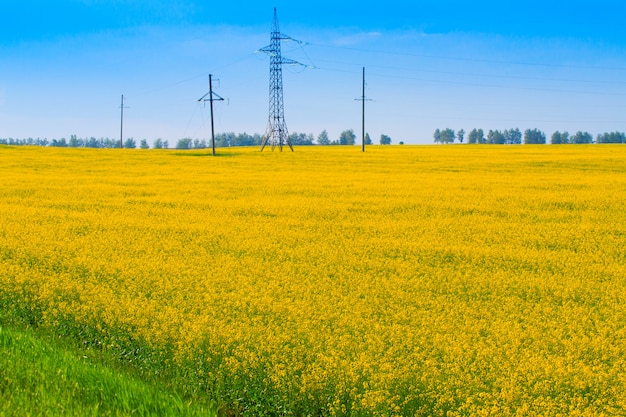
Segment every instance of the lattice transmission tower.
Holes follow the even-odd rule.
[[[282,152],[282,146],[287,145],[293,152],[293,148],[285,121],[284,114],[282,71],[282,64],[293,65],[305,65],[294,60],[283,57],[281,51],[281,40],[290,40],[298,43],[302,43],[280,32],[279,27],[276,8],[274,8],[273,21],[270,45],[259,50],[269,55],[270,59],[269,107],[269,116],[265,135],[264,135],[261,147],[261,152],[269,142],[273,151],[277,145]]]

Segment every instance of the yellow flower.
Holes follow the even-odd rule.
[[[370,147],[365,154],[346,147],[302,147],[293,153],[269,154],[246,148],[221,150],[230,157],[211,157],[197,152],[19,148],[0,147],[0,299],[41,312],[42,326],[72,326],[96,329],[84,337],[102,338],[113,349],[131,340],[158,353],[232,401],[254,401],[265,395],[268,408],[314,414],[321,410],[330,415],[468,415],[501,416],[612,415],[626,408],[626,276],[624,204],[626,197],[626,149],[619,145],[557,147],[541,146]]]

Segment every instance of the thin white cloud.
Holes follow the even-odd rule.
[[[371,42],[378,39],[382,36],[382,32],[371,31],[373,32],[361,32],[348,35],[344,36],[334,39],[332,43],[336,46],[340,46],[344,47],[349,46],[353,46],[365,43]]]

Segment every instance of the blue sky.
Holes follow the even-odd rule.
[[[549,136],[556,130],[600,132],[626,130],[626,5],[619,1],[528,1],[522,2],[462,1],[312,2],[305,5],[287,1],[223,2],[184,0],[165,2],[141,0],[62,0],[57,1],[3,0],[0,11],[0,137],[118,137],[120,95],[126,96],[125,137],[169,140],[172,146],[181,137],[209,138],[209,109],[195,101],[208,91],[208,73],[216,77],[215,90],[228,100],[216,104],[216,131],[264,133],[268,109],[269,58],[255,51],[269,44],[273,7],[277,6],[281,31],[307,44],[283,43],[283,54],[315,68],[285,67],[283,77],[286,122],[290,131],[317,134],[325,128],[334,140],[342,130],[352,128],[360,137],[361,115],[360,98],[362,67],[366,67],[367,90],[366,129],[375,141],[385,133],[396,143],[431,143],[435,128],[472,129],[540,128]]]

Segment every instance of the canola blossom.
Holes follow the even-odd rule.
[[[55,149],[0,147],[0,298],[40,313],[42,327],[90,326],[105,349],[113,349],[129,338],[156,353],[155,363],[182,369],[192,390],[221,398],[225,414],[261,415],[396,416],[606,416],[626,413],[626,149],[622,146],[458,146],[372,146],[363,154],[354,147],[302,147],[293,152],[260,152],[256,149],[219,149],[216,158],[204,151]]]

